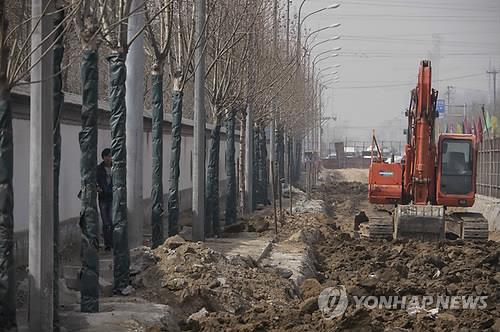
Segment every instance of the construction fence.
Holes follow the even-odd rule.
[[[479,145],[478,160],[477,189],[477,193],[483,195],[498,198],[500,198],[500,138],[493,138],[495,139],[485,140]]]

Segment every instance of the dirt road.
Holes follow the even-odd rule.
[[[179,324],[183,330],[222,331],[367,331],[478,330],[500,331],[500,244],[492,241],[485,243],[465,243],[461,241],[428,243],[410,241],[356,240],[349,234],[349,227],[355,213],[366,206],[366,183],[351,181],[367,179],[359,169],[342,172],[336,171],[323,174],[323,182],[312,196],[325,202],[326,213],[287,214],[274,247],[303,248],[305,260],[301,261],[304,269],[313,272],[304,280],[294,279],[294,273],[284,265],[278,268],[264,260],[260,263],[244,258],[230,259],[199,244],[188,243],[166,244],[154,251],[154,264],[137,275],[133,282],[139,293],[153,301],[172,305],[178,309]],[[346,310],[334,318],[332,312],[337,302],[324,304],[323,299],[331,300],[327,290],[345,290],[347,302]],[[269,228],[271,217],[263,214],[247,222],[264,237],[274,232]],[[461,309],[466,303],[469,308],[475,306],[480,309]]]

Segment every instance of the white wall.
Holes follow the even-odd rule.
[[[78,217],[80,212],[80,201],[77,197],[80,187],[80,151],[78,139],[78,134],[81,129],[78,125],[61,124],[61,131],[62,142],[61,159],[60,188],[60,221]],[[14,192],[14,231],[28,230],[29,206],[29,120],[13,119],[14,145],[14,178],[13,182]],[[191,166],[191,159],[193,136],[182,137],[181,144],[180,180],[179,185],[180,190],[188,189],[192,187]],[[144,132],[144,138],[143,195],[145,199],[151,197],[152,169],[151,132]],[[170,156],[170,134],[165,134],[163,147],[164,157],[163,183],[164,187],[164,194],[168,194],[169,184]],[[104,148],[109,147],[111,142],[110,131],[100,129],[98,133],[98,162],[101,161],[101,152]],[[225,142],[222,139],[220,149],[220,181],[226,178],[224,161],[225,153]],[[236,143],[236,154],[240,148]]]

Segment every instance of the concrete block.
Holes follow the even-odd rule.
[[[177,322],[177,317],[173,308],[165,305],[151,303],[141,299],[126,297],[122,298],[118,297],[114,297],[110,299],[102,299],[99,313],[82,313],[79,309],[79,305],[75,305],[60,313],[62,327],[68,331],[95,332],[126,331],[130,330],[139,331],[158,331],[163,330],[175,332],[181,332]]]
[[[104,279],[101,277],[99,277],[99,282],[100,296],[103,297],[111,297],[112,295],[112,282],[109,282]]]
[[[489,232],[496,231],[500,231],[500,199],[490,197],[481,195],[476,195],[476,198],[474,206],[468,209],[472,212],[478,212],[482,214],[488,220],[489,228]]]

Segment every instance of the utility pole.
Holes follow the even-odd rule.
[[[290,35],[290,6],[291,0],[286,0],[287,2],[287,9],[286,28],[286,45],[287,57],[288,57],[290,53],[289,53]]]
[[[496,76],[498,72],[495,68],[493,68],[489,70],[488,69],[487,74],[489,74],[491,78],[492,76],[492,91],[490,92],[491,96],[491,100],[493,105],[493,112],[495,112],[497,111],[496,104]]]
[[[270,165],[269,174],[273,174],[273,164],[275,161],[275,146],[276,137],[275,133],[276,127],[276,100],[277,99],[273,98],[272,105],[272,117],[270,129],[270,146],[269,157]],[[273,53],[276,58],[277,54],[278,23],[278,17],[277,19],[278,11],[278,1],[274,0],[273,5],[273,48],[274,52]],[[274,190],[272,199],[275,200],[274,194],[276,191],[274,187],[275,182],[273,177],[271,180],[271,184]]]
[[[300,63],[301,49],[301,23],[302,25],[301,18],[301,14],[302,8],[306,0],[303,0],[300,5],[299,8],[297,22],[297,32],[296,61],[297,67],[298,67]]]
[[[245,154],[245,188],[246,192],[245,194],[247,202],[245,202],[247,214],[253,212],[253,162],[254,140],[253,115],[253,105],[252,101],[248,101],[247,106],[245,142],[246,149]]]
[[[451,95],[453,91],[454,87],[452,86],[447,86],[447,92],[446,90],[447,100],[447,108],[446,112],[449,116],[450,115],[452,114],[451,109],[452,106],[451,101]]]
[[[53,204],[53,105],[53,55],[51,34],[54,28],[52,15],[46,15],[53,12],[53,5],[51,0],[32,0],[32,17],[37,19],[32,21],[31,52],[31,62],[34,66],[31,70],[30,100],[30,168],[29,227],[29,326],[31,331],[53,331],[53,260],[54,256],[53,245],[53,217],[54,213]]]
[[[205,31],[206,9],[206,0],[196,0],[195,5],[195,39],[198,43],[195,49],[195,65],[194,100],[194,137],[193,160],[193,197],[192,202],[193,221],[192,236],[194,241],[203,241],[205,238],[205,156],[206,143],[205,128],[206,127],[204,95],[205,83],[205,53],[204,53],[206,38]]]
[[[144,38],[142,32],[134,41],[131,45],[126,60],[126,65],[128,72],[126,83],[126,101],[127,109],[126,134],[127,156],[127,186],[128,228],[129,248],[132,249],[141,246],[143,242],[143,225],[144,221],[143,192],[143,127],[144,95],[144,65],[145,61],[144,48]],[[128,19],[128,40],[130,41],[142,28],[144,24],[144,13],[140,10],[135,10],[142,6],[142,1],[138,0],[133,0],[131,6],[132,15]]]

